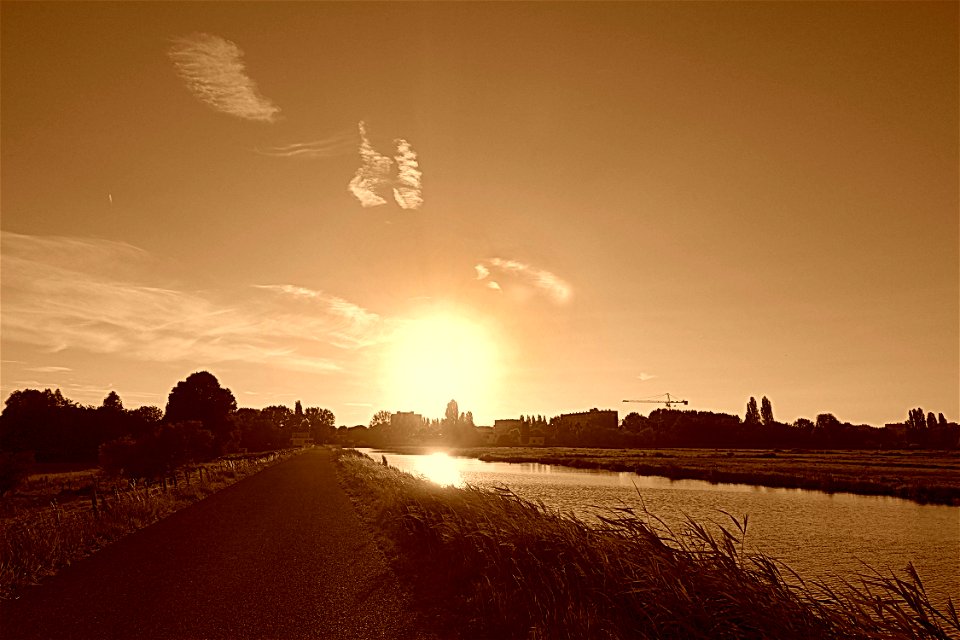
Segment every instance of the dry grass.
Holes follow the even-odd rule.
[[[175,483],[172,479],[149,486],[111,481],[92,471],[52,474],[30,478],[16,495],[4,497],[0,503],[2,518],[0,522],[0,599],[14,596],[19,588],[33,584],[129,533],[150,525],[160,519],[280,460],[280,454],[269,454],[260,457],[208,463],[188,474],[180,470]],[[91,481],[100,486],[94,502]]]
[[[680,532],[652,524],[649,515],[626,508],[610,512],[597,527],[521,499],[508,491],[442,488],[349,452],[338,459],[344,482],[375,519],[399,574],[411,581],[419,603],[433,613],[444,637],[565,639],[584,638],[759,638],[832,638],[879,639],[960,637],[960,623],[954,610],[939,612],[928,603],[916,573],[900,578],[872,575],[840,590],[801,581],[799,575],[785,581],[782,566],[767,557],[744,554],[741,541],[748,522],[734,519],[717,534],[690,520]]]

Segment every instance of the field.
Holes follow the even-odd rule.
[[[751,484],[766,486],[901,497],[922,503],[960,505],[960,451],[848,451],[672,449],[644,450],[585,449],[581,448],[486,447],[450,450],[450,454],[502,462],[534,462],[588,469],[601,469],[667,477],[673,479],[694,479],[714,482]],[[413,452],[413,448],[401,448],[403,452]]]
[[[649,515],[625,508],[611,511],[598,527],[523,500],[509,492],[441,487],[383,465],[355,452],[343,452],[338,461],[342,484],[381,536],[380,541],[398,574],[409,583],[416,600],[438,627],[439,637],[472,639],[489,638],[567,639],[582,638],[711,638],[821,638],[960,638],[960,623],[951,605],[941,612],[930,605],[914,572],[897,578],[869,575],[836,589],[805,581],[768,557],[745,553],[741,544],[747,522],[734,520],[717,534],[691,520],[680,530],[659,532],[647,525]]]
[[[0,498],[0,598],[14,598],[19,588],[32,584],[131,532],[149,525],[171,513],[282,459],[285,454],[268,454],[210,462],[188,469],[179,469],[168,477],[147,485],[104,476],[98,469],[73,469],[65,471],[55,467],[45,468],[27,478],[17,490]]]

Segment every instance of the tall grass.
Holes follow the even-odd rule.
[[[177,473],[177,482],[162,482],[147,486],[141,483],[115,484],[110,490],[102,486],[96,497],[62,504],[54,496],[44,508],[17,508],[12,515],[0,521],[0,598],[10,598],[22,587],[36,583],[44,577],[132,532],[147,526],[186,506],[279,460],[280,456],[273,453],[261,456],[206,464],[191,474]]]
[[[448,637],[456,633],[463,638],[599,639],[632,638],[788,639],[831,638],[879,639],[960,637],[960,623],[951,602],[946,613],[931,606],[915,571],[903,578],[872,575],[839,589],[803,581],[766,556],[744,554],[742,543],[748,521],[731,518],[731,525],[712,530],[692,520],[676,532],[627,507],[607,513],[598,527],[522,499],[507,490],[491,492],[474,488],[442,488],[346,451],[338,460],[346,484],[378,523],[384,543],[400,574],[409,578],[420,604],[435,614]]]

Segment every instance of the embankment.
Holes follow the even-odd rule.
[[[727,529],[712,533],[692,520],[682,531],[660,534],[647,524],[646,516],[627,509],[611,512],[599,528],[523,500],[510,493],[440,487],[346,451],[338,459],[341,480],[376,524],[397,573],[412,584],[419,606],[431,610],[443,637],[480,638],[779,638],[947,638],[960,633],[957,617],[937,611],[929,604],[915,575],[902,580],[870,577],[840,593],[820,585],[784,579],[781,566],[767,557],[746,555],[740,544],[744,524],[733,520]]]

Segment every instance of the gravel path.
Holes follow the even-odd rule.
[[[385,561],[338,484],[330,452],[316,448],[263,471],[131,535],[64,570],[40,586],[27,590],[19,600],[0,603],[0,638],[38,638],[142,639],[269,638],[405,639],[422,637],[406,607],[407,601]]]

